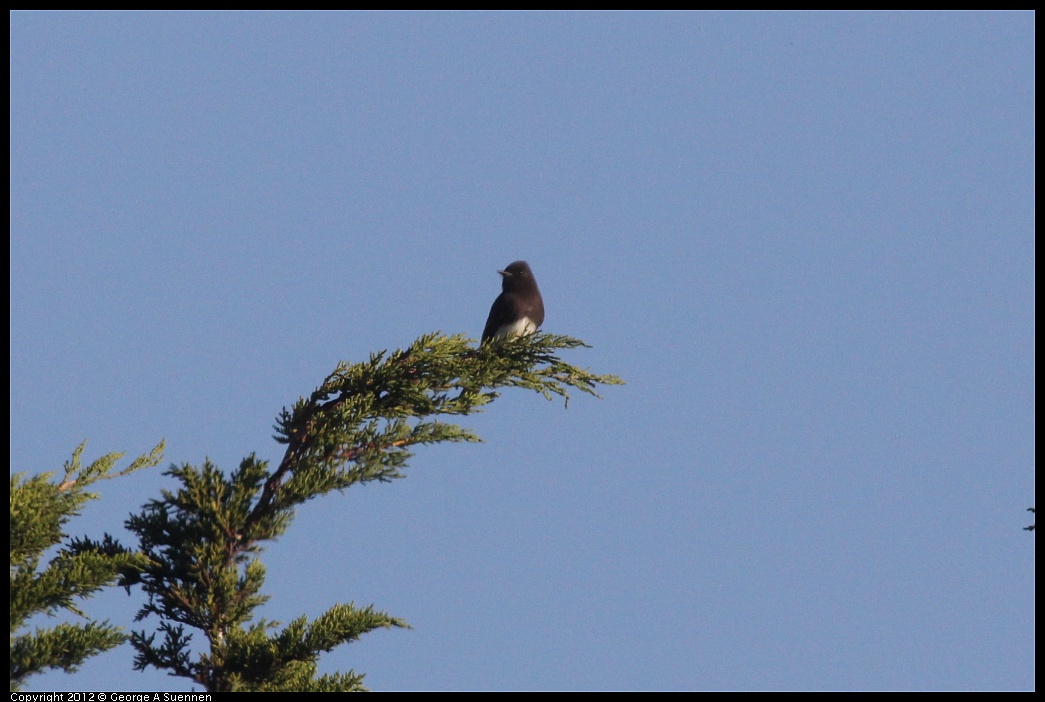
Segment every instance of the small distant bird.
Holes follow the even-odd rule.
[[[525,261],[515,261],[499,272],[502,277],[502,292],[494,301],[482,335],[482,343],[492,338],[497,339],[533,333],[544,321],[544,307],[542,297],[530,267]]]

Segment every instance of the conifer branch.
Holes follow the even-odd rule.
[[[466,415],[477,411],[497,397],[500,388],[519,387],[568,401],[570,389],[597,396],[596,386],[622,383],[614,376],[593,374],[563,362],[555,352],[585,345],[569,337],[539,334],[473,347],[466,337],[428,334],[401,350],[377,352],[360,364],[340,363],[318,388],[278,415],[276,440],[286,446],[281,462],[270,472],[267,463],[249,455],[230,476],[213,465],[172,467],[168,472],[181,486],[150,502],[126,523],[153,564],[137,579],[149,597],[136,618],[159,616],[163,640],[139,631],[132,635],[137,667],[154,666],[195,681],[209,690],[363,690],[361,674],[316,677],[317,656],[378,627],[407,627],[406,622],[373,609],[339,603],[311,623],[302,616],[273,636],[267,632],[278,624],[253,619],[254,610],[268,599],[260,594],[265,569],[257,558],[265,542],[275,539],[288,528],[296,507],[310,499],[360,483],[399,479],[415,445],[481,441],[472,431],[438,419],[444,415]],[[185,627],[203,632],[209,649],[190,656],[192,635]]]
[[[59,481],[50,473],[28,477],[24,472],[11,476],[10,501],[10,611],[11,632],[10,681],[12,691],[20,689],[27,678],[50,668],[73,672],[88,658],[121,644],[127,637],[119,628],[108,623],[91,621],[77,602],[145,567],[148,562],[142,554],[123,547],[107,534],[99,541],[83,538],[69,539],[64,528],[72,518],[79,515],[84,505],[98,496],[86,490],[95,482],[121,476],[161,461],[163,442],[152,451],[135,460],[124,470],[112,472],[122,453],[110,453],[85,467],[80,465],[85,443],[76,448]],[[86,620],[23,632],[27,621],[35,614],[55,615],[63,610]],[[54,557],[42,569],[43,554],[50,549],[64,543]]]

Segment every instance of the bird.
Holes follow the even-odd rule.
[[[495,300],[491,308],[481,339],[482,344],[491,339],[501,339],[533,333],[543,323],[545,315],[543,300],[529,264],[521,260],[510,263],[504,270],[497,271],[502,277],[502,292]]]

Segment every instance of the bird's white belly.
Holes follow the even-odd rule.
[[[502,325],[497,331],[494,336],[499,339],[505,338],[511,336],[518,336],[530,334],[537,330],[537,325],[527,317],[523,317],[512,324]]]

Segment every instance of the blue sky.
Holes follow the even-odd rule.
[[[546,329],[592,343],[566,360],[629,383],[564,407],[517,390],[465,421],[486,443],[419,449],[403,481],[348,490],[304,505],[287,535],[267,550],[267,618],[285,621],[353,600],[407,619],[414,629],[375,632],[322,658],[322,671],[356,669],[374,690],[584,689],[669,690],[1029,690],[1034,688],[1034,536],[1021,530],[1035,501],[1034,15],[1029,13],[532,13],[16,13],[11,15],[11,471],[56,471],[84,438],[89,459],[117,449],[136,455],[167,439],[166,464],[211,460],[230,470],[248,453],[279,460],[271,426],[279,410],[313,389],[335,366],[438,330],[478,337],[499,284],[498,267],[528,259],[546,298]],[[133,671],[126,646],[93,659],[77,674],[33,677],[29,690],[191,690],[188,681]],[[123,519],[170,482],[156,469],[108,483],[72,532],[123,534]],[[140,600],[113,591],[87,603],[90,613],[128,627]]]

